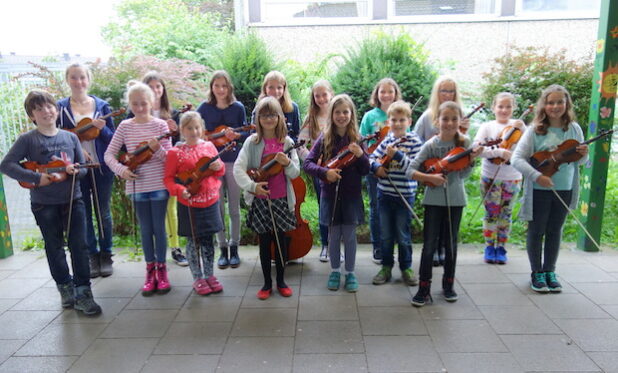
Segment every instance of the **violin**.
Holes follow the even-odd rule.
[[[466,115],[463,119],[468,119],[470,118],[477,112],[485,106],[485,103],[483,102],[482,101],[479,105],[474,108],[471,112]]]
[[[376,141],[371,145],[367,148],[367,153],[373,153],[388,134],[390,131],[390,125],[389,127],[388,125],[383,127],[375,133],[375,137]]]
[[[280,163],[275,160],[276,153],[271,153],[262,158],[261,164],[259,168],[254,168],[247,170],[247,173],[252,180],[256,182],[265,182],[269,180],[273,176],[277,175],[283,171],[283,167]],[[289,148],[283,152],[288,157],[292,150],[299,148],[305,144],[305,140],[300,140],[294,145]]]
[[[379,164],[386,169],[389,165],[393,158],[388,156],[387,154],[384,154],[378,161]],[[397,140],[391,144],[389,145],[395,147],[396,146],[405,142],[407,139],[406,137],[402,137]]]
[[[349,150],[349,144],[340,150],[337,155],[326,162],[325,167],[332,169],[342,169],[347,167],[354,163],[357,157]],[[378,137],[380,132],[380,130],[374,134],[363,137],[355,143],[359,144]]]
[[[184,185],[189,194],[194,195],[198,193],[201,186],[201,182],[207,177],[212,175],[215,171],[209,168],[211,164],[218,160],[222,154],[234,148],[237,143],[232,142],[227,145],[213,157],[203,157],[198,160],[194,169],[181,172],[176,175],[175,180],[178,184]]]
[[[510,150],[514,145],[518,143],[523,133],[521,129],[516,127],[512,125],[508,125],[500,133],[499,137],[502,141],[498,145],[499,148]],[[503,159],[504,158],[497,157],[495,158],[490,158],[489,161],[497,165],[504,163],[510,164],[510,162]],[[534,106],[530,105],[522,114],[518,119],[522,120],[533,110]]]
[[[205,134],[205,139],[212,142],[217,148],[224,146],[232,140],[225,136],[225,130],[230,129],[236,133],[246,131],[254,131],[256,128],[254,124],[244,126],[235,128],[223,125],[218,126],[212,131],[207,131]]]
[[[52,183],[58,183],[66,180],[67,178],[66,168],[70,163],[59,159],[50,161],[46,164],[40,164],[34,161],[24,161],[19,164],[24,168],[42,174],[48,174],[52,176]],[[101,165],[96,163],[81,164],[74,164],[75,169],[86,168],[97,168]],[[36,184],[22,181],[19,181],[19,185],[25,188],[30,189],[38,187]]]
[[[67,129],[68,131],[72,132],[77,135],[80,141],[87,141],[92,140],[98,137],[101,130],[93,124],[93,119],[86,117],[79,121],[77,125],[73,128]],[[119,110],[112,112],[100,117],[94,119],[99,119],[104,120],[109,117],[113,117],[118,116],[125,113],[126,109],[121,107]]]
[[[148,144],[148,141],[142,141],[138,146],[133,152],[120,155],[119,160],[120,163],[126,166],[134,173],[139,166],[144,163],[151,159],[154,153]],[[159,141],[165,138],[176,136],[178,134],[175,132],[168,132],[167,134],[161,135],[156,138],[158,142]]]
[[[553,151],[539,151],[534,153],[531,157],[529,161],[532,167],[541,172],[545,176],[551,177],[558,172],[560,166],[564,163],[571,163],[580,160],[583,156],[575,150],[577,146],[586,145],[612,134],[616,130],[612,129],[600,132],[599,135],[581,143],[574,139],[568,139],[563,142]]]

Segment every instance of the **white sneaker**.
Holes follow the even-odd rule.
[[[344,253],[342,251],[340,254],[340,262],[343,263],[345,259]]]
[[[323,245],[319,256],[319,260],[322,262],[328,262],[328,247]]]

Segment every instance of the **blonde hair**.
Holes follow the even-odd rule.
[[[311,139],[315,139],[319,136],[320,132],[320,128],[317,119],[317,117],[320,111],[320,107],[318,105],[315,100],[314,94],[315,90],[319,88],[323,88],[327,90],[331,95],[331,97],[335,95],[332,87],[330,83],[326,80],[322,79],[323,80],[319,80],[313,84],[310,94],[310,103],[308,113],[303,123],[302,128],[309,127],[309,134]]]
[[[435,121],[434,120],[434,125],[439,128],[439,118],[441,113],[446,110],[454,110],[458,114],[460,122],[463,117],[464,117],[463,112],[460,105],[453,101],[446,101],[439,105]],[[464,146],[464,142],[465,136],[461,134],[458,130],[454,137],[454,142],[456,147]]]
[[[217,100],[213,92],[213,85],[215,80],[221,78],[225,80],[228,87],[227,104],[229,105],[236,101],[236,98],[234,94],[234,86],[231,77],[227,71],[223,70],[214,71],[210,81],[209,88],[207,95],[207,102],[212,105],[217,105]]]
[[[160,113],[159,117],[162,119],[170,119],[172,111],[171,105],[168,97],[166,85],[164,81],[159,73],[155,71],[148,71],[142,79],[142,82],[148,85],[150,81],[157,81],[162,85],[163,89],[163,93],[160,100]]]
[[[272,70],[265,75],[261,90],[261,93],[258,99],[258,101],[262,99],[267,96],[266,91],[266,87],[269,81],[275,81],[284,86],[282,97],[278,100],[284,113],[289,113],[293,111],[292,100],[287,86],[287,82],[284,75],[281,72]]]
[[[369,103],[372,107],[379,107],[383,104],[379,101],[378,94],[379,90],[382,85],[389,84],[394,88],[395,92],[395,97],[394,102],[402,99],[401,89],[394,79],[386,77],[382,79],[375,85],[370,98]]]
[[[540,135],[545,135],[547,134],[550,123],[545,111],[545,107],[547,99],[550,94],[558,92],[563,94],[565,98],[565,111],[561,118],[563,132],[568,130],[569,123],[575,120],[575,114],[573,108],[573,103],[570,95],[567,89],[561,85],[553,84],[543,90],[537,102],[536,107],[534,121],[533,119],[535,132]]]
[[[404,101],[400,100],[396,101],[392,104],[390,106],[387,112],[387,116],[390,117],[397,114],[404,115],[408,118],[411,118],[412,114],[412,112],[410,104]]]
[[[79,68],[84,70],[85,71],[88,78],[89,82],[92,82],[92,74],[89,68],[89,67],[84,64],[78,62],[74,62],[67,66],[65,70],[65,80],[68,81],[68,79],[69,73],[72,68]]]
[[[492,105],[492,110],[498,102],[499,101],[506,98],[510,99],[512,103],[513,110],[517,109],[517,105],[515,97],[512,93],[508,92],[500,92],[493,98]]]
[[[191,123],[195,121],[203,128],[205,127],[204,122],[201,116],[198,112],[194,111],[187,111],[181,115],[179,126],[180,131],[181,130],[186,126]]]
[[[286,120],[278,100],[274,97],[266,96],[258,101],[255,111],[256,125],[256,135],[255,144],[259,143],[263,140],[264,132],[260,120],[260,115],[265,114],[275,114],[278,116],[277,121],[277,125],[275,128],[275,135],[279,142],[283,142],[287,135],[287,127]]]
[[[130,105],[130,98],[133,94],[137,93],[141,93],[145,95],[152,105],[154,104],[154,94],[151,88],[147,85],[143,83],[136,80],[130,80],[127,84],[127,91],[125,95],[125,101]]]
[[[439,96],[440,86],[444,83],[453,83],[455,92],[452,102],[455,102],[461,108],[462,105],[458,86],[456,82],[453,78],[446,76],[441,76],[435,81],[431,92],[431,96],[429,102],[428,109],[430,110],[432,122],[436,122],[437,115],[440,105],[441,105]]]
[[[336,133],[336,125],[334,124],[332,119],[334,111],[339,105],[347,105],[351,112],[351,117],[346,130],[346,134],[350,143],[359,141],[361,137],[358,129],[356,109],[352,99],[346,94],[339,94],[332,99],[329,105],[327,125],[324,132],[323,143],[323,147],[322,149],[323,155],[322,159],[326,161],[330,160],[334,154],[334,144]]]

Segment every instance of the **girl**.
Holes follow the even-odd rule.
[[[543,175],[528,163],[529,158],[536,152],[546,150],[551,151],[567,139],[574,139],[580,143],[584,141],[582,129],[574,120],[573,104],[569,92],[561,85],[551,85],[542,92],[537,104],[533,127],[522,136],[513,156],[513,165],[525,177],[523,202],[520,212],[521,218],[529,222],[526,245],[531,267],[531,288],[539,293],[560,292],[562,288],[556,277],[555,268],[561,241],[562,229],[568,212],[563,202],[573,209],[577,206],[579,191],[579,166],[587,161],[588,145],[579,145],[575,150],[583,156],[577,165],[571,163],[561,165],[558,172],[550,177]],[[544,251],[542,247],[544,238]]]
[[[258,101],[267,96],[273,97],[277,99],[284,113],[286,124],[286,131],[295,143],[299,134],[300,122],[300,114],[298,106],[291,98],[285,77],[280,71],[270,71],[265,77],[262,86],[261,93],[258,99]],[[252,115],[253,119],[252,122],[255,123],[255,110]]]
[[[418,155],[411,163],[407,172],[407,176],[415,180],[436,185],[426,187],[423,203],[425,207],[424,226],[424,245],[421,256],[419,290],[411,301],[414,306],[423,306],[430,297],[430,286],[432,275],[432,256],[441,236],[446,245],[446,253],[442,283],[445,300],[452,302],[456,301],[458,297],[453,288],[457,253],[457,237],[463,208],[466,204],[466,194],[462,180],[470,175],[472,168],[469,166],[460,171],[448,173],[448,175],[419,172],[424,161],[433,158],[441,159],[455,147],[470,148],[470,140],[458,132],[458,128],[463,115],[460,107],[456,102],[448,101],[440,105],[436,112],[439,134],[428,140],[422,147]],[[482,152],[482,147],[478,147],[470,155],[471,160]],[[444,221],[447,225],[446,229],[441,229]]]
[[[165,158],[167,150],[171,149],[171,141],[167,138],[158,141],[157,136],[166,135],[169,131],[168,124],[163,120],[153,117],[151,113],[154,101],[154,92],[145,84],[136,82],[128,88],[126,98],[135,117],[122,121],[116,131],[104,156],[105,161],[115,174],[131,182],[126,183],[125,191],[133,199],[140,226],[142,243],[146,264],[146,278],[142,290],[142,295],[147,296],[151,295],[156,291],[160,293],[168,293],[171,288],[167,275],[166,258],[167,243],[165,228],[165,218],[168,194],[163,183]],[[147,143],[154,156],[151,159],[137,167],[136,171],[132,172],[128,167],[120,163],[115,156],[124,144],[128,153],[135,151],[143,142]]]
[[[256,134],[251,135],[244,144],[233,167],[233,173],[236,181],[244,192],[245,200],[250,209],[247,218],[247,226],[256,232],[259,236],[259,249],[261,266],[264,277],[264,286],[257,292],[257,297],[262,300],[268,299],[272,292],[271,265],[271,244],[275,243],[275,256],[277,289],[282,296],[287,297],[292,296],[292,291],[284,281],[284,266],[287,259],[287,250],[284,232],[295,229],[296,221],[294,213],[295,205],[295,194],[290,180],[300,175],[299,160],[295,150],[291,150],[287,156],[284,152],[291,148],[294,144],[291,138],[286,136],[287,132],[285,118],[278,100],[272,97],[266,97],[259,101],[255,111],[256,117]],[[246,172],[250,169],[259,168],[262,158],[270,154],[275,154],[274,159],[283,166],[283,172],[270,178],[267,182],[254,182]]]
[[[511,223],[512,208],[515,201],[515,196],[519,193],[522,176],[509,162],[514,146],[511,150],[502,148],[485,148],[479,156],[483,157],[481,177],[481,192],[485,197],[483,201],[486,211],[483,223],[483,233],[486,243],[484,257],[485,263],[492,263],[505,264],[507,260],[505,245],[508,239]],[[492,106],[496,119],[482,124],[475,137],[475,142],[479,142],[485,139],[496,139],[500,137],[504,129],[509,126],[525,131],[525,124],[520,120],[511,119],[513,111],[516,106],[515,98],[511,93],[503,92],[497,94],[493,101]],[[504,162],[500,164],[492,164],[492,159],[499,159]]]
[[[87,94],[92,80],[92,76],[88,67],[79,63],[73,63],[66,68],[65,79],[71,90],[71,96],[57,102],[60,111],[56,124],[63,129],[73,129],[83,118],[93,118],[92,124],[101,131],[94,140],[80,141],[87,161],[101,164],[100,168],[88,170],[89,175],[79,180],[86,211],[86,240],[89,252],[90,277],[95,278],[100,276],[107,277],[113,273],[112,262],[112,219],[110,207],[111,196],[114,174],[103,161],[104,154],[115,131],[115,127],[111,116],[104,120],[96,118],[109,114],[111,110],[107,102],[93,95]],[[99,238],[95,233],[93,220],[92,195],[96,190],[98,203],[94,208],[99,210],[101,221],[98,221],[99,229]]]
[[[363,136],[371,135],[386,125],[388,107],[394,102],[402,99],[401,91],[397,83],[392,78],[382,78],[376,85],[373,90],[369,103],[374,108],[366,113],[362,119],[360,133]],[[377,264],[381,264],[382,259],[381,246],[381,231],[377,201],[377,190],[378,178],[369,173],[366,178],[370,205],[370,232],[373,249],[373,261]]]
[[[356,292],[358,288],[358,282],[354,274],[356,247],[356,226],[364,222],[364,210],[361,192],[362,183],[360,178],[369,173],[369,160],[363,149],[358,143],[360,136],[358,132],[355,106],[349,96],[345,94],[334,96],[329,106],[329,113],[327,126],[325,132],[316,142],[306,159],[303,168],[309,174],[320,177],[321,181],[320,208],[320,224],[329,225],[329,247],[330,261],[332,270],[327,285],[330,290],[338,290],[340,283],[340,243],[343,238],[345,250],[345,289],[349,292]],[[341,149],[348,146],[356,159],[353,164],[343,169],[330,169],[319,164],[320,157],[325,162],[336,156]]]
[[[303,125],[298,138],[305,141],[305,146],[299,148],[298,153],[303,162],[309,153],[309,150],[323,132],[328,122],[328,109],[330,101],[335,94],[330,83],[326,80],[318,80],[312,87],[310,98],[309,112],[304,120]],[[320,223],[320,235],[322,247],[319,258],[323,262],[328,262],[328,226]],[[314,176],[313,183],[319,204],[320,196],[320,189],[319,178]]]
[[[203,102],[197,110],[204,121],[207,131],[213,131],[219,126],[224,125],[229,127],[224,133],[229,140],[235,140],[242,143],[249,136],[249,131],[235,132],[231,129],[246,126],[246,115],[244,105],[236,99],[231,78],[226,71],[219,70],[214,72],[210,82],[210,89],[207,96],[207,101]],[[238,253],[238,246],[240,242],[240,189],[233,176],[233,163],[237,158],[240,147],[236,147],[232,150],[223,154],[221,158],[225,165],[225,173],[222,178],[219,201],[221,220],[225,222],[225,197],[227,192],[228,207],[231,231],[229,241],[226,236],[225,228],[218,232],[217,237],[221,254],[217,263],[219,268],[224,269],[230,266],[234,269],[240,265],[240,259]]]
[[[180,121],[180,131],[185,142],[175,147],[168,152],[165,164],[165,185],[170,194],[178,197],[178,228],[180,235],[187,237],[186,251],[194,282],[193,287],[197,294],[202,295],[220,292],[224,289],[213,274],[213,262],[214,256],[213,235],[222,230],[222,223],[219,208],[219,190],[221,183],[219,177],[225,174],[225,167],[223,162],[219,159],[210,164],[209,168],[214,173],[202,180],[199,191],[195,195],[191,195],[185,186],[176,182],[175,176],[181,172],[194,170],[202,157],[215,157],[218,152],[212,143],[203,141],[204,125],[199,113],[190,111],[183,114]],[[203,270],[199,260],[201,255],[203,266]]]

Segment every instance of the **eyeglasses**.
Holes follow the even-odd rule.
[[[259,117],[263,119],[276,119],[278,116],[278,114],[274,113],[270,113],[266,114],[260,114]]]
[[[450,90],[443,89],[439,90],[439,93],[444,94],[455,94],[456,92],[456,90]]]

